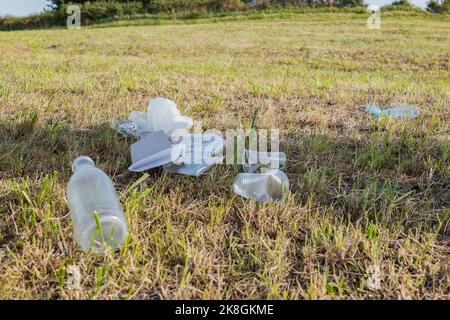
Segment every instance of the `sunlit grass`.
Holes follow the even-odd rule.
[[[317,13],[257,19],[153,26],[122,26],[68,30],[0,32],[0,298],[168,299],[257,298],[291,299],[398,298],[449,298],[449,122],[449,18],[434,19],[425,15],[391,14],[382,17],[382,30],[367,30],[366,15]],[[239,167],[218,165],[199,178],[170,175],[156,168],[144,176],[128,172],[130,139],[121,138],[108,127],[112,118],[125,118],[131,110],[145,110],[149,97],[163,96],[175,101],[184,114],[201,121],[204,129],[223,129],[239,127],[280,128],[281,150],[287,152],[292,196],[281,205],[259,204],[237,197],[231,189]],[[122,251],[104,256],[86,254],[75,243],[65,196],[71,161],[80,155],[90,156],[114,181],[129,224],[130,235]],[[402,103],[417,104],[422,116],[412,121],[376,121],[363,111],[367,101],[384,107]],[[77,265],[81,272],[81,291],[67,288],[67,267]],[[373,265],[381,270],[381,287],[375,291],[366,284]]]

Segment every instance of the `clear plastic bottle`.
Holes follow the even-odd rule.
[[[72,167],[73,174],[69,181],[67,195],[68,203],[72,218],[73,226],[76,239],[82,249],[103,252],[105,244],[115,250],[121,248],[125,241],[127,234],[127,223],[120,204],[117,198],[115,189],[109,177],[101,170],[96,167],[94,162],[90,157],[82,156],[74,160]]]
[[[418,107],[414,105],[410,105],[404,104],[394,108],[389,108],[383,110],[379,107],[369,103],[366,106],[365,110],[371,114],[377,119],[383,118],[406,119],[414,119],[420,115],[420,111]]]

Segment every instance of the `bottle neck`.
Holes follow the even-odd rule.
[[[95,167],[95,165],[94,161],[90,158],[86,156],[80,156],[73,161],[72,166],[72,172],[74,172],[80,168],[83,167],[87,166],[91,166]]]

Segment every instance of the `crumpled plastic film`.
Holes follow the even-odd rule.
[[[114,121],[111,127],[119,132],[119,134],[126,136],[134,136],[139,138],[143,138],[148,134],[153,132],[162,131],[169,137],[175,130],[182,129],[190,129],[194,123],[190,117],[182,116],[176,105],[173,101],[159,97],[149,101],[147,112],[133,111],[129,114],[128,121],[118,120],[120,121]]]

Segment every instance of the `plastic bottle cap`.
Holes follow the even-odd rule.
[[[93,160],[89,157],[85,156],[80,156],[73,161],[72,166],[72,172],[74,172],[76,171],[78,167],[85,165],[90,165],[95,166],[95,164]]]

